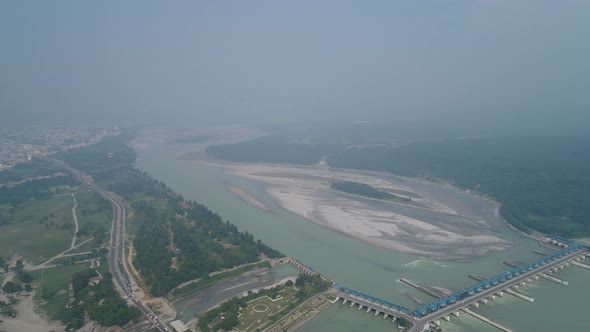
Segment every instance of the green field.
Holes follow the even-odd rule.
[[[285,314],[296,306],[297,300],[295,296],[297,291],[292,287],[287,287],[279,293],[279,297],[274,300],[267,296],[263,296],[248,302],[248,307],[241,309],[238,318],[238,324],[235,328],[235,330],[244,331],[259,331],[275,322],[280,316]]]
[[[76,194],[76,198],[78,203],[77,211],[80,227],[86,224],[110,224],[112,220],[112,207],[110,203],[97,195],[96,193],[89,191],[84,191]],[[85,214],[84,210],[90,211]]]
[[[14,209],[12,213],[6,209],[0,209],[0,214],[10,218],[10,223],[0,227],[0,256],[7,257],[13,254],[22,256],[24,260],[36,264],[54,256],[68,248],[73,234],[71,228],[73,224],[71,210],[74,204],[70,195],[56,196],[47,200],[38,200],[30,201]],[[46,221],[42,221],[43,217],[47,217]]]

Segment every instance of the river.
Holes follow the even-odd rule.
[[[504,260],[528,261],[540,257],[531,251],[539,248],[536,242],[507,228],[505,234],[514,247],[503,251],[490,253],[473,262],[438,261],[374,246],[322,227],[282,209],[268,196],[262,184],[224,173],[223,168],[177,159],[177,155],[202,149],[203,145],[165,145],[151,142],[138,151],[137,167],[149,173],[189,199],[202,203],[243,230],[247,230],[257,238],[288,255],[301,261],[324,275],[335,279],[338,283],[376,295],[413,308],[417,306],[406,294],[410,294],[426,302],[433,299],[399,282],[398,278],[405,278],[420,283],[457,290],[475,283],[466,276],[472,274],[491,276],[501,273],[506,267],[500,263]],[[532,304],[507,295],[496,302],[480,307],[479,312],[515,331],[553,332],[558,331],[589,331],[590,322],[587,313],[587,301],[590,296],[590,271],[572,266],[556,275],[570,282],[567,288],[543,279],[521,289],[524,293],[536,299]],[[340,304],[336,304],[302,327],[299,331],[390,331],[395,328],[391,322]],[[450,322],[443,322],[443,331],[498,331],[492,327],[464,314]],[[227,189],[230,184],[245,189],[273,211],[268,212],[254,207],[239,199]],[[447,190],[449,195],[457,195],[458,189],[439,186],[437,190]],[[470,200],[479,199],[473,195]]]

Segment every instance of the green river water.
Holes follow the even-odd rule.
[[[514,246],[507,250],[486,255],[474,262],[454,262],[433,260],[377,247],[324,228],[282,209],[273,202],[261,184],[224,173],[222,168],[175,159],[180,154],[202,148],[196,145],[165,145],[153,144],[139,151],[137,166],[168,185],[187,198],[202,203],[243,230],[247,230],[257,238],[288,255],[301,261],[326,276],[333,278],[339,283],[413,308],[417,306],[406,294],[410,294],[426,302],[431,301],[429,297],[399,282],[398,278],[405,278],[420,283],[457,290],[474,283],[467,275],[472,274],[491,276],[501,273],[506,267],[500,263],[504,260],[528,261],[540,257],[531,250],[540,249],[536,242],[506,228],[505,236]],[[525,332],[590,331],[590,317],[585,315],[589,312],[590,288],[590,271],[572,266],[556,275],[570,282],[567,287],[543,280],[521,288],[522,292],[534,298],[536,302],[530,303],[507,295],[496,302],[480,307],[478,311],[514,331]],[[348,306],[337,303],[302,327],[299,331],[337,331],[341,332],[364,331],[391,331],[397,329],[391,322]],[[497,331],[496,329],[464,314],[448,323],[443,321],[443,331]],[[247,190],[272,209],[272,213],[257,209],[242,201],[226,189],[229,184],[236,185]],[[481,198],[462,193],[454,188],[435,188],[448,191],[448,195],[465,196],[465,200],[475,204]]]

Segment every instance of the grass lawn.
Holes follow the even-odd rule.
[[[7,210],[0,210],[1,213],[11,218],[11,223],[0,227],[0,256],[9,257],[11,253],[20,255],[26,260],[34,264],[39,263],[67,249],[73,236],[72,231],[61,229],[62,225],[67,224],[72,225],[71,209],[74,205],[70,195],[52,197],[50,200],[30,201],[14,210],[14,215]],[[48,221],[43,223],[38,222],[43,216],[48,216]]]
[[[273,300],[266,296],[255,299],[249,302],[247,307],[241,310],[238,319],[238,324],[235,328],[241,331],[256,331],[268,326],[277,320],[280,316],[285,314],[293,308],[296,303],[295,295],[296,291],[294,288],[290,287],[280,293],[281,298]]]

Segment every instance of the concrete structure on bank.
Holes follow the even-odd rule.
[[[185,332],[189,330],[190,330],[183,322],[179,320],[174,320],[176,321],[172,321],[170,324],[176,332]]]

